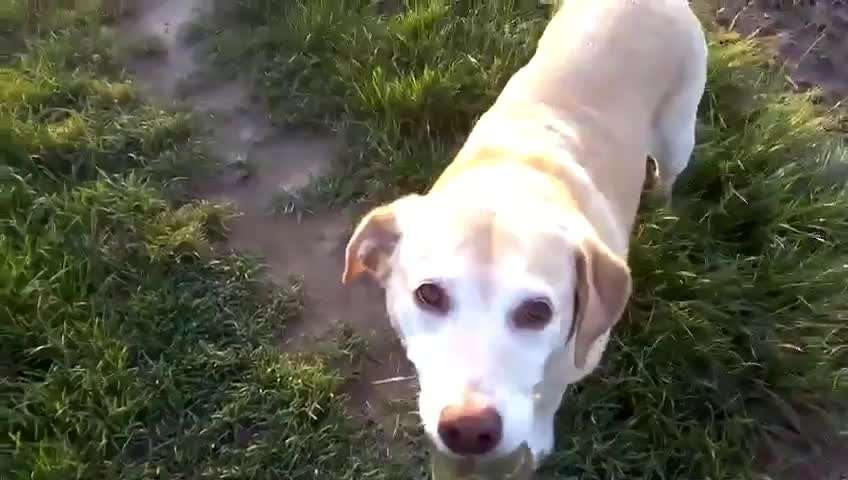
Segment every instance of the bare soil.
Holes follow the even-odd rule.
[[[848,95],[848,2],[841,0],[724,0],[717,3],[715,18],[719,24],[747,36],[766,38],[775,42],[775,57],[785,64],[790,74],[790,78],[798,90],[803,91],[820,86],[827,102],[834,103],[842,102]]]

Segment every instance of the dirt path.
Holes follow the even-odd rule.
[[[382,293],[374,287],[363,285],[343,288],[340,283],[344,249],[354,218],[346,211],[315,211],[301,216],[276,214],[269,209],[280,192],[295,192],[307,186],[314,177],[325,174],[342,148],[339,139],[279,131],[273,126],[265,109],[251,98],[248,84],[239,80],[223,80],[202,76],[193,47],[188,45],[183,34],[187,25],[213,3],[206,0],[139,0],[118,26],[124,41],[138,41],[155,36],[162,41],[162,54],[132,59],[127,68],[144,92],[165,104],[179,104],[196,112],[208,131],[208,138],[214,154],[231,165],[224,173],[193,186],[194,193],[209,200],[232,202],[241,213],[230,225],[229,246],[236,250],[259,256],[264,262],[271,280],[284,284],[293,275],[302,277],[306,298],[305,312],[301,322],[288,328],[281,336],[285,350],[307,350],[323,338],[332,338],[342,325],[350,325],[358,335],[366,339],[369,354],[360,369],[351,381],[350,390],[354,410],[392,430],[401,419],[390,404],[394,401],[414,398],[411,370],[386,319]]]

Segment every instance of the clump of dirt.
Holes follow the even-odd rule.
[[[128,69],[144,92],[163,103],[178,104],[198,113],[208,131],[208,140],[214,154],[230,165],[220,175],[197,182],[192,189],[195,195],[214,201],[232,203],[240,213],[230,225],[228,243],[232,249],[263,258],[270,280],[286,284],[292,276],[301,277],[305,294],[305,311],[300,323],[289,326],[282,334],[281,348],[286,351],[309,351],[321,339],[331,338],[343,326],[350,326],[367,343],[367,357],[350,383],[349,391],[355,410],[391,431],[402,420],[391,404],[396,401],[414,399],[414,376],[386,316],[383,294],[376,286],[365,284],[341,286],[344,250],[354,219],[348,212],[320,210],[305,212],[306,206],[294,205],[296,216],[272,212],[273,203],[281,196],[290,195],[296,201],[298,192],[327,171],[343,147],[338,138],[309,136],[280,130],[273,125],[266,110],[251,97],[247,81],[219,79],[205,74],[196,59],[196,47],[186,42],[184,32],[213,3],[203,0],[138,0],[117,27],[125,43],[142,42],[156,36],[160,50],[159,54],[138,56],[129,61]]]

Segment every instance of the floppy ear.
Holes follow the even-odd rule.
[[[342,277],[342,283],[346,284],[358,277],[363,273],[367,273],[382,283],[387,278],[389,271],[389,261],[400,238],[400,231],[397,219],[398,209],[411,200],[419,196],[411,195],[400,199],[390,204],[378,207],[369,212],[360,222],[353,233],[346,248],[344,271]]]
[[[593,344],[603,333],[612,328],[622,315],[631,294],[631,277],[630,270],[625,260],[616,255],[598,240],[592,239],[585,242],[583,248],[578,253],[576,262],[577,278],[577,292],[576,299],[578,303],[575,314],[576,335],[574,335],[575,365],[584,369],[589,351]]]

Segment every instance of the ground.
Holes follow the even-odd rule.
[[[738,31],[744,35],[773,40],[777,58],[787,66],[793,86],[798,90],[807,90],[813,87],[821,88],[827,101],[834,104],[842,102],[848,95],[848,44],[844,41],[848,33],[848,4],[841,1],[798,2],[778,1],[747,2],[740,0],[724,1],[717,15],[718,22],[724,26]]]
[[[425,452],[414,417],[414,377],[385,318],[380,291],[366,284],[341,288],[342,247],[358,214],[378,202],[427,187],[512,72],[530,55],[549,8],[533,3],[226,0],[214,1],[141,0],[112,3],[100,18],[93,0],[74,14],[19,0],[0,8],[0,42],[25,55],[5,59],[0,73],[0,260],[2,414],[9,431],[0,442],[0,466],[13,478],[408,478],[422,475]],[[540,474],[543,478],[783,478],[838,479],[848,475],[840,403],[846,395],[846,270],[845,159],[837,103],[844,92],[841,7],[783,10],[769,1],[743,9],[743,2],[698,3],[703,17],[747,35],[780,34],[776,58],[759,44],[717,28],[711,33],[710,87],[703,103],[696,159],[680,186],[674,211],[643,211],[631,255],[636,292],[600,372],[567,394],[558,422],[558,449]],[[825,93],[795,93],[819,85]]]

